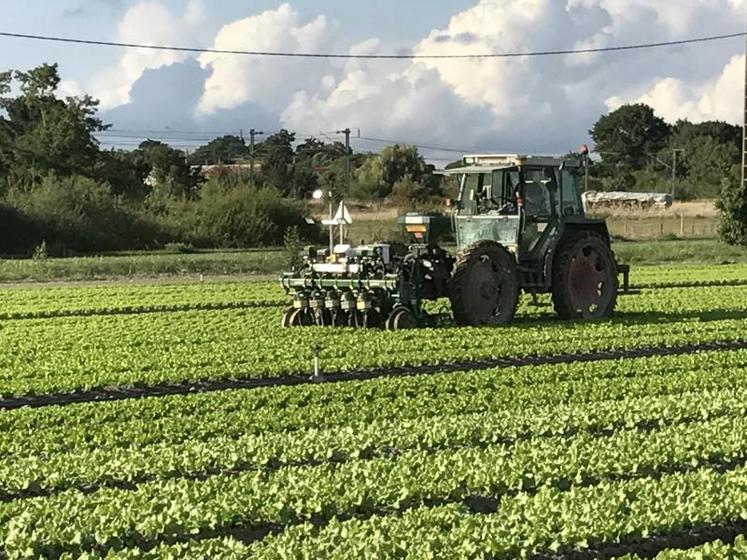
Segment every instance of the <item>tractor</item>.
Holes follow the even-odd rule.
[[[398,219],[410,238],[409,246],[394,242],[382,242],[352,247],[343,241],[335,245],[332,229],[329,248],[306,247],[302,266],[281,276],[281,282],[292,302],[282,317],[283,326],[343,326],[395,330],[433,325],[433,317],[423,308],[423,302],[449,298],[454,323],[461,326],[503,325],[514,319],[521,291],[533,295],[550,293],[556,314],[564,320],[609,318],[615,308],[618,295],[618,275],[622,275],[624,291],[628,291],[629,266],[617,263],[605,221],[585,217],[579,187],[582,165],[578,160],[539,156],[501,155],[468,155],[463,158],[461,166],[444,172],[459,177],[459,192],[450,215],[409,213]],[[454,257],[440,245],[449,235],[457,243]],[[336,220],[324,221],[333,228]]]

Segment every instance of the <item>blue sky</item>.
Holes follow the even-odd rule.
[[[665,119],[722,120],[738,123],[743,109],[744,43],[740,39],[696,46],[613,54],[483,61],[363,62],[273,60],[231,56],[195,56],[34,42],[0,37],[0,69],[31,67],[42,62],[59,62],[63,80],[61,94],[89,93],[102,100],[102,117],[123,133],[105,138],[105,145],[135,145],[148,131],[179,130],[190,134],[163,133],[163,137],[187,148],[200,143],[214,131],[237,131],[254,127],[272,131],[284,127],[303,135],[319,135],[348,126],[366,136],[467,149],[561,153],[588,141],[588,129],[601,114],[627,102],[646,101]],[[117,41],[239,49],[372,53],[411,52],[457,54],[597,47],[670,40],[742,31],[747,0],[456,0],[449,1],[379,0],[372,2],[305,0],[272,1],[204,0],[0,0],[0,30]],[[357,149],[377,149],[381,145],[365,139],[353,140]],[[428,151],[433,161],[453,158],[454,152]]]

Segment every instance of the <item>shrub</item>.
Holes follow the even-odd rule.
[[[302,239],[317,240],[320,233],[318,227],[306,223],[307,212],[303,203],[284,198],[279,191],[268,187],[256,188],[242,182],[233,182],[226,184],[214,178],[204,184],[198,199],[193,202],[183,202],[173,211],[177,214],[170,217],[177,219],[181,239],[190,241],[201,246],[233,248],[282,245],[285,229],[296,226]]]
[[[413,180],[410,176],[406,176],[395,183],[390,198],[394,204],[405,205],[424,202],[430,197],[425,187]]]
[[[83,177],[64,177],[48,176],[37,186],[29,190],[12,189],[8,195],[8,202],[30,223],[37,245],[44,239],[51,256],[61,256],[72,251],[83,252],[108,251],[152,247],[158,245],[159,229],[144,219],[126,205],[121,198],[112,194],[108,186]]]
[[[731,178],[722,179],[720,196],[717,202],[717,206],[720,211],[720,218],[719,235],[723,241],[731,245],[747,245],[747,185],[739,178],[737,173],[733,173]]]

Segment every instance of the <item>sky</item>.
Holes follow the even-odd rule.
[[[245,133],[252,128],[270,133],[285,127],[302,137],[340,138],[334,131],[352,128],[354,149],[379,150],[387,140],[420,144],[433,162],[453,160],[460,151],[563,153],[589,142],[588,130],[600,115],[626,103],[644,101],[671,123],[678,119],[742,121],[746,44],[739,38],[705,44],[619,53],[480,60],[307,60],[182,53],[47,43],[0,37],[0,69],[27,69],[43,62],[58,62],[63,79],[60,92],[67,95],[88,93],[100,100],[101,116],[113,129],[101,137],[103,146],[134,147],[143,137],[162,138],[180,147],[193,148],[219,133]],[[747,0],[378,0],[371,2],[332,0],[184,0],[0,0],[0,31],[114,41],[225,49],[366,54],[459,54],[570,49],[665,41],[744,31]]]

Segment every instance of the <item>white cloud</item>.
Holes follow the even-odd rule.
[[[695,122],[701,122],[707,120],[721,120],[733,123],[739,123],[742,119],[745,59],[745,55],[732,57],[719,76],[702,84],[691,85],[681,79],[669,77],[659,80],[644,94],[636,98],[616,96],[609,98],[606,103],[610,110],[614,110],[624,103],[629,102],[646,103],[655,109],[657,113],[670,122],[685,118]]]
[[[589,126],[608,108],[604,101],[629,96],[640,97],[667,67],[671,72],[670,80],[664,80],[646,99],[670,118],[720,118],[736,121],[743,103],[734,101],[742,89],[735,87],[740,59],[733,60],[718,81],[713,78],[714,57],[722,65],[740,44],[724,43],[699,47],[577,56],[474,59],[430,59],[399,65],[378,62],[346,64],[333,89],[323,86],[298,92],[281,117],[286,127],[326,127],[352,125],[366,127],[370,134],[418,138],[423,142],[497,146],[510,149],[563,151],[586,141]],[[480,0],[471,8],[453,16],[446,28],[433,30],[414,47],[414,54],[466,54],[554,50],[574,45],[583,49],[704,35],[710,30],[728,29],[735,17],[737,0],[700,0],[668,2],[657,0]],[[362,52],[384,48],[374,39],[353,48]]]
[[[742,42],[738,40],[644,51],[543,57],[400,61],[350,60],[343,64],[337,61],[204,54],[197,59],[209,74],[193,116],[203,126],[250,106],[283,126],[302,132],[360,127],[365,135],[433,143],[532,151],[561,152],[588,141],[588,130],[601,113],[623,102],[641,100],[651,104],[668,120],[718,118],[738,123],[742,110],[741,63]],[[415,54],[464,54],[536,51],[575,48],[593,48],[700,36],[732,29],[743,17],[746,0],[475,0],[474,6],[452,16],[445,28],[433,30],[412,47]],[[270,51],[315,52],[340,50],[337,25],[323,15],[305,19],[288,3],[227,24],[209,41],[216,49]],[[182,17],[175,17],[160,3],[152,0],[132,6],[120,26],[121,38],[133,41],[194,44],[192,34],[203,18],[204,4],[193,1]],[[106,104],[121,103],[142,71],[184,59],[182,54],[134,51],[126,53],[119,66],[101,80]],[[389,53],[396,49],[374,37],[348,47],[351,54]]]
[[[85,94],[84,90],[78,82],[74,80],[67,80],[63,79],[58,86],[57,92],[59,96],[63,98],[68,97],[74,97],[81,96]]]
[[[212,73],[206,82],[204,94],[198,108],[199,113],[209,114],[222,109],[231,109],[249,101],[280,111],[288,102],[296,89],[308,86],[312,83],[307,74],[306,66],[310,62],[296,59],[268,57],[232,56],[206,53],[199,58],[203,67],[211,69]],[[331,29],[328,21],[323,15],[303,23],[298,13],[288,4],[283,4],[275,10],[271,10],[225,25],[215,37],[213,48],[224,50],[278,51],[293,52],[314,52],[326,45]],[[326,62],[317,62],[318,68],[326,69]]]
[[[118,25],[118,42],[153,44],[151,45],[180,45],[193,43],[204,16],[205,7],[202,0],[190,0],[183,15],[174,14],[160,2],[152,0],[144,0],[130,7]],[[145,70],[158,68],[184,60],[192,56],[187,53],[138,49],[127,49],[117,65],[96,78],[92,84],[93,95],[100,99],[102,108],[107,109],[130,102],[130,91],[132,86],[142,75]]]

